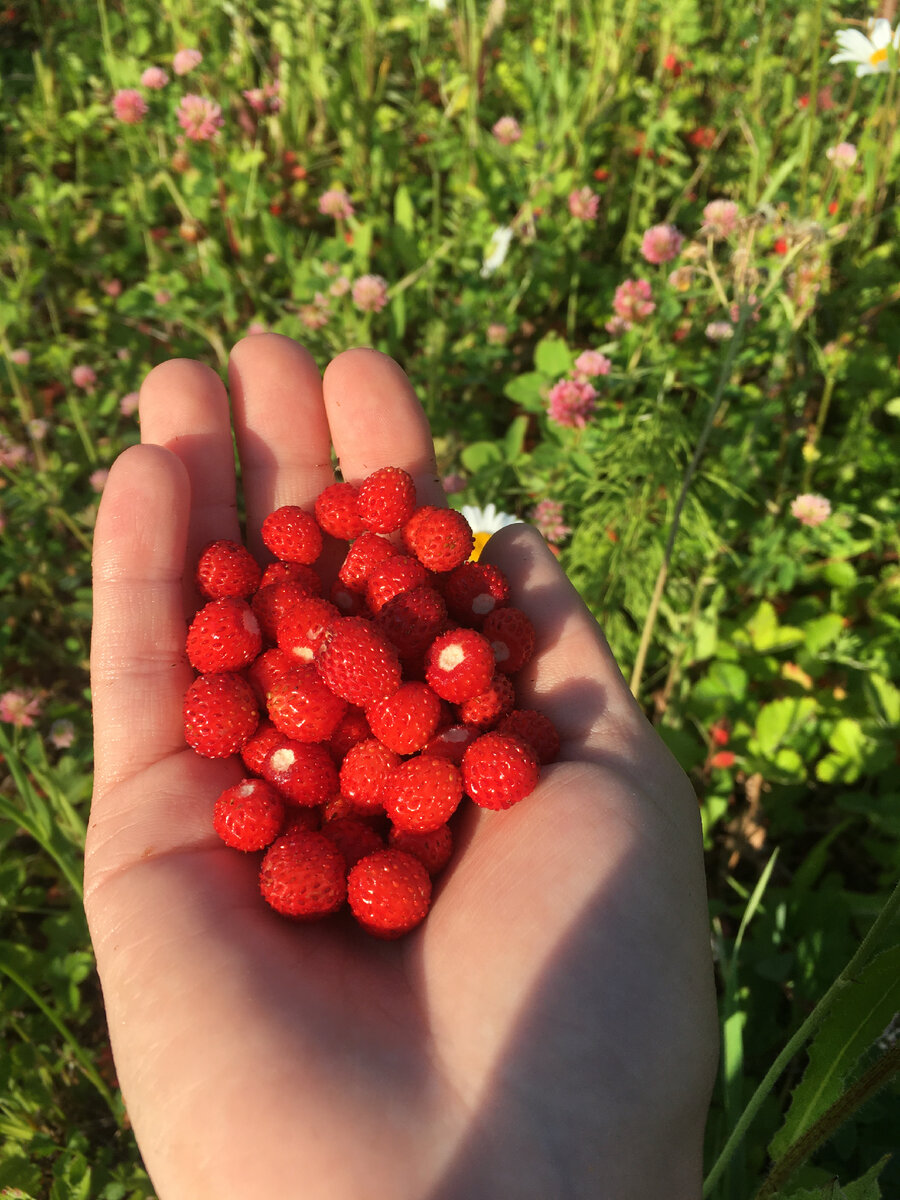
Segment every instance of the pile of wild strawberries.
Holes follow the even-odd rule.
[[[195,752],[211,759],[240,754],[247,777],[217,797],[213,826],[226,844],[244,852],[263,851],[259,879],[263,898],[289,918],[313,919],[338,911],[346,901],[359,924],[376,936],[395,939],[419,924],[429,909],[433,877],[447,865],[454,847],[450,820],[466,797],[483,809],[506,810],[534,790],[542,765],[556,758],[560,741],[551,720],[537,710],[517,708],[512,676],[528,662],[534,650],[534,628],[526,614],[509,603],[509,582],[491,565],[471,560],[473,532],[463,515],[452,509],[417,505],[414,481],[406,471],[390,466],[373,472],[359,486],[337,481],[317,496],[313,514],[291,504],[273,511],[262,524],[262,540],[277,560],[263,569],[243,545],[223,539],[209,544],[200,555],[195,578],[205,602],[189,626],[186,648],[197,675],[184,700],[185,738]],[[350,543],[327,599],[316,569],[328,537]]]

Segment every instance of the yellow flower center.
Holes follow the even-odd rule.
[[[485,546],[491,535],[490,533],[482,532],[474,532],[474,547],[468,560],[473,562],[478,560]]]
[[[869,58],[870,65],[875,67],[880,63],[885,61],[888,57],[888,50],[886,46],[873,51]]]

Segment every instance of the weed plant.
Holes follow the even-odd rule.
[[[98,496],[113,458],[137,437],[135,393],[150,367],[174,355],[200,358],[221,370],[235,340],[264,328],[300,338],[321,362],[351,344],[370,344],[398,358],[425,401],[452,503],[495,507],[540,527],[603,625],[637,696],[696,784],[702,813],[723,1028],[722,1070],[709,1123],[706,1192],[717,1199],[900,1196],[898,1050],[900,998],[900,637],[898,52],[867,4],[700,0],[491,0],[273,0],[268,5],[96,0],[96,7],[24,0],[1,12],[0,367],[0,664],[0,1194],[42,1200],[133,1200],[152,1196],[117,1088],[80,900],[80,860],[90,791],[89,552]],[[847,28],[874,38],[860,62],[831,62]]]

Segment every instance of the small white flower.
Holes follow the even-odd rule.
[[[855,75],[859,77],[871,74],[888,72],[889,66],[889,48],[892,44],[895,50],[900,50],[900,25],[892,37],[890,23],[886,18],[878,18],[869,24],[869,36],[856,29],[838,31],[835,36],[839,47],[839,53],[832,56],[829,61],[831,64],[846,62],[856,64]]]
[[[513,235],[512,229],[507,226],[501,226],[493,231],[480,273],[482,278],[486,278],[492,275],[502,264],[506,258]]]
[[[491,535],[504,527],[520,523],[518,518],[504,512],[499,511],[493,503],[489,503],[483,508],[475,506],[463,506],[460,510],[472,529],[475,539],[475,544],[471,559],[476,561]]]

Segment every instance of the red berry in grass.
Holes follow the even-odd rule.
[[[337,606],[321,597],[300,599],[284,612],[278,622],[276,634],[279,647],[296,662],[311,663],[317,652],[326,639],[330,625],[342,615]]]
[[[322,681],[312,665],[297,668],[274,683],[267,693],[268,714],[274,725],[289,738],[304,743],[324,742],[329,739],[347,709],[347,702],[334,694]]]
[[[500,733],[518,737],[533,748],[541,764],[547,764],[556,760],[560,750],[560,737],[552,721],[542,712],[532,709],[515,709],[502,719],[496,729]]]
[[[284,915],[300,919],[318,918],[337,911],[346,897],[346,865],[342,854],[332,841],[319,832],[296,829],[278,839],[269,847],[262,861],[259,880],[261,893],[268,904]]]
[[[340,850],[345,860],[347,869],[352,868],[360,858],[384,848],[384,840],[367,821],[351,816],[331,818],[322,825],[321,830]]]
[[[284,737],[282,741],[271,749],[263,760],[260,772],[264,779],[278,789],[285,798],[300,806],[313,806],[321,804],[338,792],[339,784],[337,768],[326,748],[320,744],[310,743],[306,744]]]
[[[460,769],[447,759],[420,755],[404,761],[386,779],[382,791],[385,810],[395,827],[420,832],[430,832],[445,824],[456,810],[463,797],[463,783]]]
[[[397,554],[383,561],[370,575],[366,587],[366,600],[372,612],[377,614],[387,603],[396,596],[427,583],[428,573],[425,567],[414,557],[402,554]]]
[[[451,509],[438,509],[427,515],[415,528],[411,538],[415,555],[427,568],[437,572],[449,572],[468,560],[474,547],[474,537],[469,523],[461,513]]]
[[[366,527],[361,519],[357,506],[358,489],[352,484],[345,482],[337,482],[323,489],[315,501],[315,514],[320,527],[327,533],[339,539],[350,541],[358,537]]]
[[[347,898],[354,916],[363,927],[375,936],[387,939],[397,938],[415,928],[425,917],[429,909],[431,898],[431,880],[427,870],[415,856],[397,849],[384,849],[360,859],[351,870],[347,879]]]
[[[495,673],[496,665],[490,643],[476,630],[457,628],[439,635],[430,645],[425,656],[426,681],[440,697],[453,703],[460,704],[486,691]]]
[[[204,758],[225,758],[237,752],[254,732],[259,721],[259,713],[252,689],[245,679],[232,673],[201,674],[187,689],[183,709],[185,736],[188,745]]]
[[[188,630],[186,648],[191,665],[200,673],[212,673],[236,671],[250,664],[262,648],[262,636],[259,624],[250,606],[245,600],[236,597],[210,601],[196,613]]]
[[[339,570],[339,580],[350,590],[365,593],[368,579],[373,572],[388,559],[398,554],[399,550],[394,544],[378,534],[366,530],[351,545]]]
[[[468,746],[483,732],[476,727],[459,724],[455,724],[443,730],[430,740],[422,750],[422,755],[428,755],[445,758],[458,765],[462,762],[463,755]]]
[[[422,862],[431,876],[435,876],[446,867],[452,857],[453,847],[453,836],[449,825],[443,825],[437,829],[425,833],[391,827],[388,837],[388,845],[392,848],[398,849],[412,854]]]
[[[213,824],[217,833],[228,846],[244,851],[254,851],[264,849],[282,832],[285,818],[285,804],[276,789],[261,779],[248,778],[222,792],[217,799],[214,807]]]
[[[321,647],[315,659],[315,665],[322,679],[333,692],[350,703],[364,708],[392,694],[401,684],[401,668],[396,649],[372,622],[360,617],[344,617],[337,620],[330,626],[327,639]]]
[[[373,735],[392,750],[405,755],[417,752],[428,742],[438,728],[442,713],[441,700],[427,684],[415,681],[405,682],[390,696],[369,707],[365,712]]]
[[[447,574],[442,581],[442,589],[449,615],[461,624],[479,628],[489,613],[507,604],[509,596],[509,586],[507,580],[497,568],[481,561],[473,562],[467,561]]]
[[[297,506],[287,505],[279,508],[264,519],[261,529],[262,541],[277,558],[290,563],[311,564],[318,559],[323,547],[322,532],[314,517]]]
[[[370,474],[360,485],[357,500],[358,511],[365,527],[374,532],[387,534],[399,530],[408,520],[415,510],[416,492],[414,481],[406,471],[396,467],[384,467]]]
[[[495,727],[503,716],[513,709],[515,702],[515,691],[509,677],[501,672],[496,672],[488,688],[483,692],[458,706],[459,719],[465,724],[485,730]]]
[[[236,541],[221,539],[209,543],[200,554],[196,572],[196,582],[201,593],[209,599],[222,599],[228,597],[247,598],[258,588],[263,571],[247,548]]]
[[[507,809],[530,794],[537,784],[540,772],[539,760],[533,749],[518,738],[489,731],[479,737],[467,748],[462,761],[462,772],[465,791],[479,807],[496,810]]]
[[[340,766],[339,778],[341,794],[352,802],[357,808],[378,811],[383,809],[383,788],[386,780],[400,764],[401,760],[399,755],[373,737],[355,745],[348,750]]]
[[[447,616],[445,604],[440,593],[430,586],[421,586],[402,593],[385,603],[376,617],[376,623],[394,645],[402,660],[415,660],[423,655],[436,636],[446,628]]]
[[[534,651],[535,633],[531,620],[519,609],[509,605],[503,608],[495,610],[486,617],[481,631],[491,644],[498,668],[509,675],[515,673],[530,661]]]

